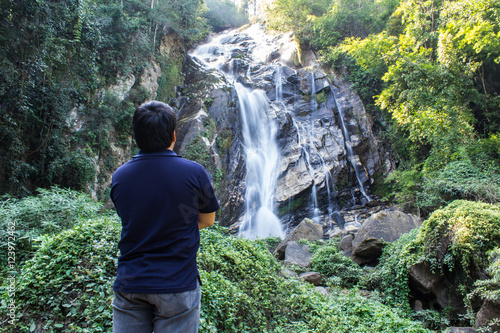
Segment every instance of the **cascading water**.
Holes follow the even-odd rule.
[[[266,110],[269,109],[269,103],[265,94],[262,90],[251,90],[236,82],[235,88],[238,94],[242,120],[242,130],[246,160],[246,191],[245,196],[246,208],[244,218],[239,231],[240,236],[251,239],[272,236],[283,237],[283,232],[280,221],[274,213],[274,192],[276,184],[276,176],[275,172],[279,157],[279,153],[275,138],[277,129],[273,121],[267,119]]]
[[[342,105],[336,101],[338,101],[335,90],[331,87],[331,91],[334,97],[336,102],[340,120],[343,133],[344,133],[345,146],[347,151],[347,156],[354,170],[357,181],[361,192],[368,202],[372,201],[366,192],[366,191],[361,180],[360,173],[359,169],[361,164],[359,161],[359,156],[355,155],[352,149],[352,144],[349,133],[346,126],[344,118],[344,110]]]
[[[340,186],[342,178],[353,166],[359,186],[359,193],[371,201],[362,185],[373,171],[373,166],[378,164],[378,155],[364,151],[363,161],[367,160],[367,167],[361,165],[360,158],[352,152],[362,143],[373,142],[369,122],[364,121],[359,99],[345,89],[331,86],[330,77],[317,66],[305,67],[297,66],[298,57],[293,56],[293,35],[272,36],[265,34],[261,26],[255,25],[247,28],[223,32],[213,36],[212,40],[190,51],[195,64],[203,64],[210,74],[210,80],[204,88],[212,85],[206,96],[198,96],[195,100],[202,101],[203,110],[195,113],[200,104],[196,104],[196,108],[186,110],[193,113],[189,121],[198,121],[196,128],[203,121],[195,117],[211,117],[222,130],[217,135],[230,132],[232,143],[230,150],[223,150],[215,143],[213,150],[216,163],[227,163],[223,169],[233,180],[226,194],[227,211],[234,212],[225,218],[239,220],[239,234],[244,237],[257,238],[283,235],[282,223],[292,228],[306,216],[326,226],[334,220],[341,229],[346,222],[342,217],[339,202],[349,202],[348,191]],[[347,123],[350,112],[355,115],[357,122]],[[212,105],[203,104],[204,99],[213,101]],[[339,114],[337,123],[334,113],[337,107]],[[279,206],[281,221],[276,215]],[[355,134],[349,135],[350,125]],[[242,121],[235,119],[236,112]]]
[[[196,49],[192,54],[202,61],[207,68],[215,68],[220,69],[229,62],[232,70],[226,71],[228,82],[234,82],[234,86],[237,92],[242,123],[242,132],[246,166],[245,211],[239,231],[239,236],[252,239],[273,236],[283,238],[284,234],[281,222],[274,212],[274,194],[277,176],[276,172],[279,156],[279,152],[276,141],[277,128],[273,120],[268,117],[266,111],[270,109],[269,101],[264,91],[257,89],[253,90],[238,83],[239,62],[234,60],[228,45],[233,37],[221,34],[211,42]],[[265,41],[267,37],[257,26],[253,26],[246,30],[253,38],[246,35],[241,40]],[[252,54],[256,61],[262,61],[259,57],[266,52],[266,43],[255,44]],[[247,73],[247,77],[251,76]]]

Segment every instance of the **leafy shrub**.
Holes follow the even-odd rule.
[[[456,199],[463,199],[488,202],[492,203],[500,201],[500,174],[498,169],[493,166],[480,167],[468,159],[461,159],[449,163],[443,168],[426,176],[424,179],[422,191],[419,195],[418,206],[431,210],[445,205]]]
[[[209,169],[210,165],[210,152],[205,143],[203,139],[203,135],[199,133],[189,142],[184,151],[183,157],[201,164],[204,168]]]
[[[418,229],[414,229],[408,233],[403,235],[396,241],[385,246],[378,266],[361,284],[369,289],[377,289],[383,294],[384,303],[397,309],[403,315],[409,315],[411,311],[409,300],[410,294],[410,289],[408,279],[408,270],[411,265],[421,259],[422,245],[415,241],[419,231]]]
[[[23,265],[21,274],[16,277],[16,286],[15,303],[17,308],[15,326],[2,323],[4,332],[32,332],[36,330],[42,332],[68,331],[75,332],[100,332],[109,331],[111,326],[112,312],[110,305],[112,298],[112,286],[116,272],[117,244],[121,229],[117,219],[103,217],[83,222],[71,229],[66,230],[55,236],[42,236],[42,243],[34,256]],[[2,289],[0,312],[5,314],[8,298],[5,284]]]
[[[418,165],[409,170],[402,170],[404,171],[397,170],[393,172],[386,178],[384,182],[387,187],[393,189],[388,195],[388,197],[394,196],[395,200],[401,203],[407,203],[416,204],[417,196],[421,188],[422,178],[421,167]]]
[[[442,209],[435,211],[422,225],[419,229],[414,229],[393,243],[386,246],[380,259],[380,263],[370,277],[363,281],[363,285],[371,289],[378,289],[384,296],[385,303],[402,310],[407,314],[411,313],[409,302],[410,289],[408,281],[408,270],[411,265],[423,262],[428,262],[434,272],[453,278],[458,287],[454,292],[465,299],[474,290],[474,281],[478,279],[479,273],[488,266],[485,253],[500,246],[500,206],[485,203],[457,200]],[[490,285],[494,290],[494,278],[490,281],[485,283],[484,293]]]
[[[338,248],[338,240],[332,240],[318,248],[313,254],[311,261],[311,269],[321,274],[328,277],[328,284],[333,287],[347,288],[351,288],[359,282],[362,270],[356,263],[342,254]]]
[[[484,298],[488,300],[500,303],[500,247],[490,252],[489,259],[490,263],[487,271],[491,277],[485,280],[480,280],[475,283],[476,288],[475,292],[480,294]]]
[[[4,257],[6,257],[8,238],[7,228],[14,223],[16,255],[16,262],[19,263],[26,259],[32,253],[34,244],[40,235],[55,234],[73,226],[81,219],[96,217],[103,204],[95,202],[87,195],[80,192],[64,189],[57,187],[53,187],[50,189],[38,189],[38,195],[21,199],[17,199],[8,197],[0,203],[0,254]],[[6,263],[2,261],[2,266]]]
[[[73,151],[51,162],[48,169],[48,178],[52,184],[62,184],[75,190],[84,190],[88,184],[95,180],[94,179],[96,174],[96,168],[91,158],[82,154],[82,152]]]
[[[450,320],[447,318],[446,313],[441,313],[435,310],[425,309],[427,310],[422,310],[417,312],[413,314],[413,318],[422,322],[425,327],[430,329],[442,331],[443,330],[450,326]]]
[[[417,323],[401,317],[392,309],[376,301],[362,297],[355,290],[350,292],[334,290],[329,297],[316,292],[313,286],[297,278],[286,278],[280,274],[281,266],[268,250],[264,241],[254,241],[228,236],[222,226],[201,231],[201,244],[198,261],[203,284],[200,332],[339,332],[429,332]],[[2,330],[6,332],[26,332],[33,331],[110,332],[112,324],[112,284],[116,271],[117,243],[120,232],[118,219],[104,217],[86,221],[55,236],[46,236],[33,258],[26,262],[16,280],[17,323],[15,327],[2,323]],[[2,286],[0,314],[7,313],[8,296],[6,283]]]
[[[436,211],[425,221],[420,230],[417,241],[425,245],[426,258],[437,267],[446,267],[450,270],[464,271],[469,276],[486,268],[488,263],[485,254],[489,251],[500,245],[500,206],[479,202],[474,202],[462,200],[457,200],[440,210]],[[436,249],[441,245],[446,237],[450,242],[446,252],[452,256],[442,255],[438,256]]]
[[[400,318],[395,311],[375,301],[364,298],[354,291],[348,293],[334,290],[332,296],[325,296],[317,293],[312,285],[295,278],[285,278],[280,274],[281,266],[268,250],[264,241],[253,241],[225,236],[222,228],[203,231],[199,256],[199,264],[203,281],[202,298],[202,311],[201,332],[344,332],[348,331],[365,332],[428,332],[420,326],[407,319]],[[327,245],[325,251],[320,251],[322,245],[314,244],[318,265],[329,269],[326,260],[334,250],[334,244]],[[344,262],[342,267],[353,267]]]

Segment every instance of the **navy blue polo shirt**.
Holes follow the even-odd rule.
[[[122,221],[122,232],[119,247],[121,254],[118,260],[117,275],[113,289],[117,291],[136,293],[174,293],[192,290],[197,287],[198,272],[196,258],[199,245],[198,213],[212,213],[220,208],[207,174],[201,165],[182,158],[169,149],[164,150],[150,153],[141,152],[115,171],[112,181],[111,198]]]

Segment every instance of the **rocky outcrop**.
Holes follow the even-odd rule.
[[[496,302],[489,300],[485,300],[476,317],[476,327],[488,327],[491,331],[496,332],[500,332],[500,322],[499,324],[500,316],[500,304]]]
[[[410,266],[409,270],[409,274],[410,282],[416,290],[423,294],[428,294],[442,281],[444,277],[438,272],[432,271],[430,265],[427,261],[426,261]]]
[[[349,257],[351,256],[353,252],[353,248],[352,243],[355,235],[349,234],[345,236],[344,236],[339,243],[339,249],[345,256]]]
[[[368,263],[377,259],[381,254],[384,246],[384,242],[393,242],[398,239],[401,235],[410,231],[415,228],[419,227],[421,223],[420,219],[414,216],[397,211],[383,211],[370,216],[362,225],[356,234],[352,242],[353,260],[360,264]]]
[[[215,122],[215,135],[206,135],[201,146],[210,154],[208,166],[213,177],[219,169],[222,176],[220,183],[224,190],[218,192],[222,207],[220,221],[224,225],[234,224],[241,218],[245,188],[245,159],[242,144],[240,108],[233,87],[235,81],[253,89],[264,91],[269,101],[269,107],[266,111],[269,120],[276,123],[278,130],[276,137],[281,155],[276,169],[277,181],[274,195],[281,219],[290,229],[305,217],[316,216],[321,224],[330,219],[329,214],[338,202],[343,201],[350,205],[367,201],[360,188],[369,187],[376,172],[394,169],[394,164],[386,151],[379,146],[373,132],[372,118],[367,114],[359,97],[350,88],[349,84],[339,79],[331,71],[323,70],[311,55],[307,68],[303,68],[298,61],[296,44],[289,34],[274,36],[266,34],[258,25],[243,29],[223,32],[191,51],[184,68],[185,85],[178,89],[180,96],[176,99],[181,127],[178,137],[178,150],[182,154],[205,128],[208,117]],[[346,142],[348,142],[352,156],[347,156]]]
[[[286,247],[285,253],[284,264],[287,265],[296,265],[305,268],[310,266],[310,261],[313,255],[309,251],[309,247],[305,245],[302,245],[295,241],[289,241]]]
[[[323,227],[320,225],[309,219],[304,219],[298,226],[289,233],[283,241],[279,244],[274,253],[279,259],[283,259],[284,257],[287,246],[290,241],[298,241],[303,239],[305,240],[312,241],[322,239],[323,235]]]

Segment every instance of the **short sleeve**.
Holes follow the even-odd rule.
[[[206,172],[202,167],[199,176],[200,186],[200,190],[199,213],[211,213],[217,211],[220,207],[213,188]]]

